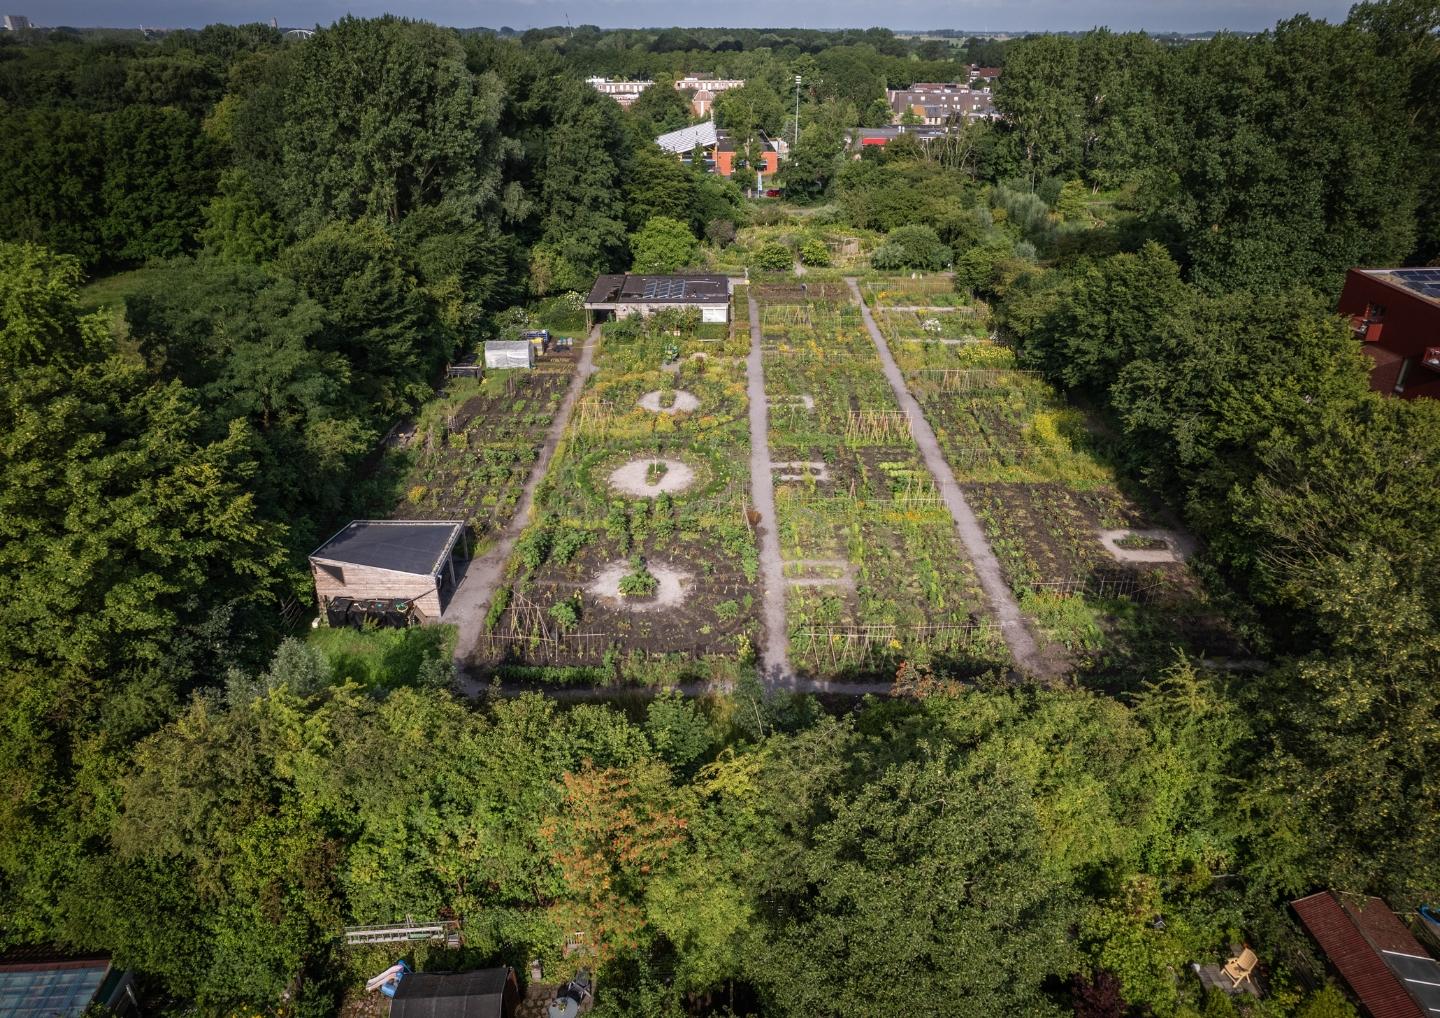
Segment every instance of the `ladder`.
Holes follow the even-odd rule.
[[[343,930],[346,945],[387,944],[426,941],[443,941],[448,947],[458,947],[461,942],[459,921],[436,920],[425,922],[412,921],[396,924],[348,927]]]

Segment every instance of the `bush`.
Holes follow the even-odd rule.
[[[993,276],[996,262],[999,255],[995,250],[976,246],[956,253],[954,259],[954,287],[958,292],[967,293],[982,292],[987,288]]]
[[[621,578],[619,585],[619,592],[622,597],[636,597],[641,598],[654,596],[658,588],[658,579],[649,571],[643,558],[637,556],[631,559],[632,571]]]
[[[577,593],[574,597],[554,603],[549,610],[549,614],[562,632],[572,631],[579,622],[580,616]]]
[[[828,247],[822,242],[818,240],[807,240],[800,248],[800,260],[803,265],[814,267],[827,267],[831,265],[830,253]]]
[[[952,254],[950,248],[941,241],[934,229],[926,226],[913,225],[897,228],[887,235],[885,242],[872,254],[872,267],[884,270],[908,268],[912,269],[941,270],[949,264]]]
[[[767,271],[780,271],[791,267],[793,263],[793,256],[789,249],[778,243],[767,243],[761,247],[752,255],[750,263],[751,268]]]

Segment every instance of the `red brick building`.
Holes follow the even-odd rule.
[[[1348,272],[1337,310],[1348,318],[1353,332],[1372,361],[1371,387],[1376,391],[1408,398],[1421,397],[1440,398],[1440,268],[1402,268],[1394,269],[1353,269]]]

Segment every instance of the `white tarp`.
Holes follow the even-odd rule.
[[[727,308],[723,306],[719,307],[702,307],[702,322],[709,323],[723,323],[727,321]]]
[[[533,367],[534,349],[530,341],[526,340],[516,341],[487,341],[484,345],[485,368],[502,370],[509,369],[527,369]]]

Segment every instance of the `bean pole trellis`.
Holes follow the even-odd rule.
[[[880,652],[890,653],[910,647],[923,646],[931,650],[953,650],[974,647],[993,638],[1000,626],[992,622],[971,623],[927,623],[911,625],[888,624],[826,625],[808,625],[793,631],[791,637],[791,656],[810,660],[817,669],[824,667],[835,669],[865,662]]]
[[[902,445],[910,434],[910,418],[908,412],[902,411],[850,410],[844,439],[849,444],[889,444],[898,440]]]

